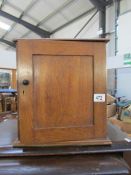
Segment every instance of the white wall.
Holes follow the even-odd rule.
[[[121,11],[123,14],[119,17],[118,24],[118,53],[121,54],[131,53],[131,13],[129,10],[126,14],[125,12],[127,8],[127,10],[131,9],[131,0],[124,0],[126,1],[122,1],[121,7]],[[126,96],[126,98],[131,100],[131,68],[122,68],[117,70],[117,95],[120,96]],[[121,61],[121,59],[118,60]]]
[[[131,12],[127,12],[129,13],[126,13],[120,16],[118,22],[118,27],[119,25],[118,30],[118,52],[119,54],[123,54],[126,53],[131,52]]]
[[[0,51],[0,68],[3,68],[16,69],[16,52],[6,51]]]
[[[130,63],[129,65],[125,65],[124,62],[124,55],[116,55],[118,56],[108,57],[107,60],[107,69],[113,69],[124,68],[131,67]]]
[[[123,69],[118,69],[117,72],[117,76],[118,74],[117,79],[117,96],[124,96],[128,99],[131,100],[131,68],[121,68]]]

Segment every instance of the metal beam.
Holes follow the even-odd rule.
[[[24,26],[35,33],[41,36],[41,37],[45,37],[46,38],[50,37],[50,35],[51,33],[40,28],[25,21],[10,14],[1,10],[0,11],[0,15],[11,20]]]
[[[90,22],[95,16],[98,12],[98,10],[96,10],[96,11],[89,19],[84,25],[77,33],[74,37],[74,38],[78,38],[77,37],[81,32]]]
[[[19,18],[19,19],[23,19],[22,18],[28,11],[30,9],[39,1],[37,0],[32,0],[32,1],[28,6],[21,14]],[[5,36],[10,33],[15,27],[17,24],[18,23],[13,23],[13,24],[10,29],[11,30],[9,30],[6,32],[5,33],[1,38],[7,37]]]
[[[93,5],[99,10],[102,11],[105,5],[101,0],[90,0]]]
[[[105,5],[106,6],[110,5],[115,1],[111,0],[101,0]]]
[[[113,0],[107,0],[109,1],[103,0],[90,0],[93,5],[99,10],[103,11],[105,9],[103,8],[113,3]]]
[[[73,0],[68,0],[60,6],[51,13],[48,15],[43,19],[39,22],[38,22],[36,26],[38,27],[39,26],[43,24],[52,17],[58,13],[60,13],[60,11],[69,5],[73,2],[75,1]],[[30,32],[29,30],[28,32],[23,35],[22,38],[27,36]],[[51,33],[52,33],[52,32],[51,31]]]
[[[118,26],[118,18],[120,14],[120,0],[116,0],[114,1],[115,3],[115,55],[117,55],[118,49],[118,34],[117,30]]]
[[[113,4],[113,0],[90,0],[93,5],[99,10],[99,30],[103,31],[102,32],[99,36],[99,37],[104,38],[105,38],[106,28],[106,6],[111,4],[112,2]]]
[[[106,6],[105,8],[104,6],[102,11],[99,11],[99,30],[103,31],[102,32],[99,36],[101,38],[105,38],[106,34],[105,36],[106,30]]]
[[[14,48],[16,47],[16,46],[15,42],[13,42],[6,40],[2,38],[0,38],[0,42],[4,43]]]
[[[61,26],[52,31],[52,34],[60,30],[74,22],[78,20],[84,16],[89,14],[95,11],[97,9],[95,8],[96,7],[92,8],[89,10],[85,12],[73,19]]]
[[[10,3],[12,2],[10,1],[5,0],[8,1],[6,3],[7,5],[21,13],[23,13],[23,10],[14,4]],[[29,14],[27,12],[26,16],[28,17],[37,23],[38,23],[38,20],[37,20]],[[40,0],[38,0],[38,1],[39,1]]]
[[[103,6],[106,6],[107,4],[107,0],[98,0],[99,2],[103,4]]]

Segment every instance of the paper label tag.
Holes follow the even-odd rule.
[[[94,94],[94,102],[105,102],[105,94]]]

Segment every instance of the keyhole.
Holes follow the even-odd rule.
[[[24,89],[23,91],[23,96],[24,94]]]

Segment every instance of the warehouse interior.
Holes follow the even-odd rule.
[[[13,174],[52,174],[71,175],[94,174],[131,174],[131,33],[131,0],[25,0],[0,0],[0,175]]]

